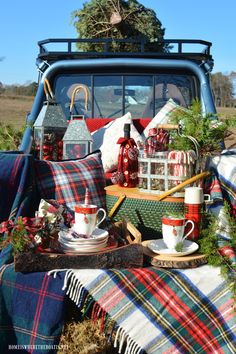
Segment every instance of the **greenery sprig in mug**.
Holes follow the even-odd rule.
[[[164,216],[168,218],[181,219],[185,218],[185,216],[183,212],[169,212],[167,211]],[[178,252],[182,252],[183,250],[183,246],[184,242],[182,241],[180,242],[178,242],[175,247],[175,251]]]

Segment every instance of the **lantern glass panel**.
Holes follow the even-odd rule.
[[[40,154],[42,139],[42,129],[39,127],[34,127],[34,144],[35,156],[36,158],[40,158]]]
[[[75,142],[77,143],[64,143],[64,159],[74,159],[84,157],[88,152],[88,143],[81,143]]]
[[[50,128],[40,127],[42,128],[35,127],[34,130],[34,136],[35,152],[36,158],[55,161],[56,160],[60,160],[62,159],[63,151],[63,144],[62,139],[64,135],[65,130],[64,129],[54,128]]]

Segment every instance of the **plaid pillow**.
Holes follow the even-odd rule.
[[[90,193],[90,203],[98,205],[100,207],[106,208],[105,195],[105,180],[104,171],[102,165],[101,156],[101,152],[94,152],[81,159],[74,160],[60,161],[61,162],[39,160],[35,161],[36,178],[37,184],[41,198],[46,200],[49,199],[55,199],[59,204],[64,204],[73,211],[76,204],[84,202],[86,188],[88,188]]]

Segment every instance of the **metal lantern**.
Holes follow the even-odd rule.
[[[88,129],[87,125],[83,116],[73,116],[69,124],[65,134],[63,138],[63,159],[72,159],[79,158],[83,157],[92,151],[92,147],[93,139]]]
[[[62,139],[64,135],[67,128],[67,121],[65,116],[60,105],[56,101],[54,96],[51,90],[49,83],[47,79],[45,79],[44,84],[44,88],[46,95],[47,100],[45,101],[41,110],[33,126],[34,130],[34,141],[36,157],[40,159],[49,160],[61,160],[63,153],[63,144]]]

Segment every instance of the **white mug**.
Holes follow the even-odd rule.
[[[95,228],[105,219],[106,215],[106,211],[102,208],[98,208],[97,205],[89,204],[80,204],[76,206],[75,207],[75,219],[74,230],[79,234],[89,237],[91,236]],[[102,218],[99,220],[97,220],[98,213],[99,213],[102,212],[103,214]]]
[[[194,222],[191,220],[186,220],[185,218],[163,217],[162,220],[162,230],[163,240],[168,249],[173,250],[175,250],[176,245],[179,243],[184,241],[187,237],[193,231],[194,227]],[[192,226],[191,228],[186,235],[184,235],[184,231],[186,226],[189,222]]]
[[[187,204],[201,204],[204,202],[210,202],[211,197],[210,196],[209,194],[205,194],[203,193],[203,189],[200,187],[187,187],[189,188],[185,188],[184,203]]]

